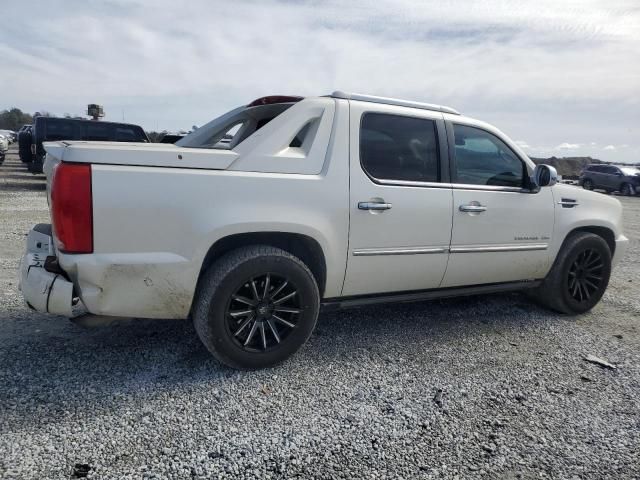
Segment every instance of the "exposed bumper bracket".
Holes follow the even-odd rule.
[[[26,242],[27,250],[21,261],[19,287],[28,306],[40,312],[66,316],[72,318],[87,312],[80,298],[74,296],[74,286],[63,274],[48,271],[44,268],[48,257],[54,256],[53,239],[48,233],[45,225],[38,225],[29,232]]]

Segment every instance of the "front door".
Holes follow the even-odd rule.
[[[343,294],[347,296],[428,289],[439,287],[446,269],[451,232],[452,196],[450,185],[441,183],[443,176],[448,174],[442,164],[440,152],[446,152],[446,136],[442,114],[434,111],[406,109],[406,115],[399,114],[402,110],[395,107],[351,100],[350,105],[350,224],[348,259]]]
[[[451,129],[454,137],[455,151],[452,162],[453,212],[453,227],[449,262],[442,286],[447,287],[516,281],[542,278],[548,271],[551,260],[548,249],[553,234],[554,214],[553,194],[550,188],[543,188],[532,194],[528,189],[528,173],[525,164],[509,146],[494,134],[472,126],[453,124]]]

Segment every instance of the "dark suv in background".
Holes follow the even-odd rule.
[[[144,142],[148,144],[149,140],[143,129],[138,125],[90,120],[84,120],[50,117],[36,117],[34,121],[32,132],[32,143],[31,148],[33,155],[33,160],[28,169],[34,173],[42,173],[42,168],[46,152],[43,146],[43,142],[65,140],[104,141],[117,142]]]
[[[599,189],[609,192],[618,191],[623,195],[629,195],[640,194],[640,169],[630,166],[596,165],[593,164],[586,167],[580,174],[579,183],[583,188],[588,190]]]

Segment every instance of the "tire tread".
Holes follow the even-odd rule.
[[[279,257],[293,262],[305,270],[308,275],[315,281],[317,299],[319,304],[319,293],[314,277],[307,265],[298,258],[285,250],[267,245],[251,245],[232,250],[224,255],[210,266],[199,283],[194,301],[193,316],[193,323],[198,336],[207,349],[222,363],[236,369],[247,370],[246,366],[239,364],[224,354],[220,349],[216,348],[216,343],[212,338],[209,325],[209,313],[214,293],[228,275],[242,264],[260,257]]]

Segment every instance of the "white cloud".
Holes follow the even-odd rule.
[[[555,147],[556,150],[574,150],[580,148],[581,146],[582,145],[578,144],[563,142]]]
[[[521,148],[525,150],[531,149],[532,148],[527,142],[520,140],[516,140],[515,143]]]
[[[607,150],[612,151],[616,150],[616,147],[613,145],[608,145],[604,147],[603,150]]]
[[[573,2],[500,0],[462,1],[367,0],[315,2],[255,1],[217,2],[194,0],[178,4],[173,0],[113,0],[106,2],[32,0],[3,4],[0,37],[2,109],[14,105],[31,110],[80,113],[88,102],[104,103],[108,119],[125,118],[149,128],[175,129],[203,123],[226,110],[263,95],[276,93],[314,95],[340,89],[447,104],[496,124],[518,138],[527,138],[532,145],[555,145],[570,137],[579,145],[636,142],[637,135],[626,126],[640,122],[640,63],[628,60],[640,57],[640,13],[635,0],[582,0],[578,9]],[[616,110],[616,120],[602,125],[602,113]],[[611,83],[611,72],[617,72],[616,81]]]

